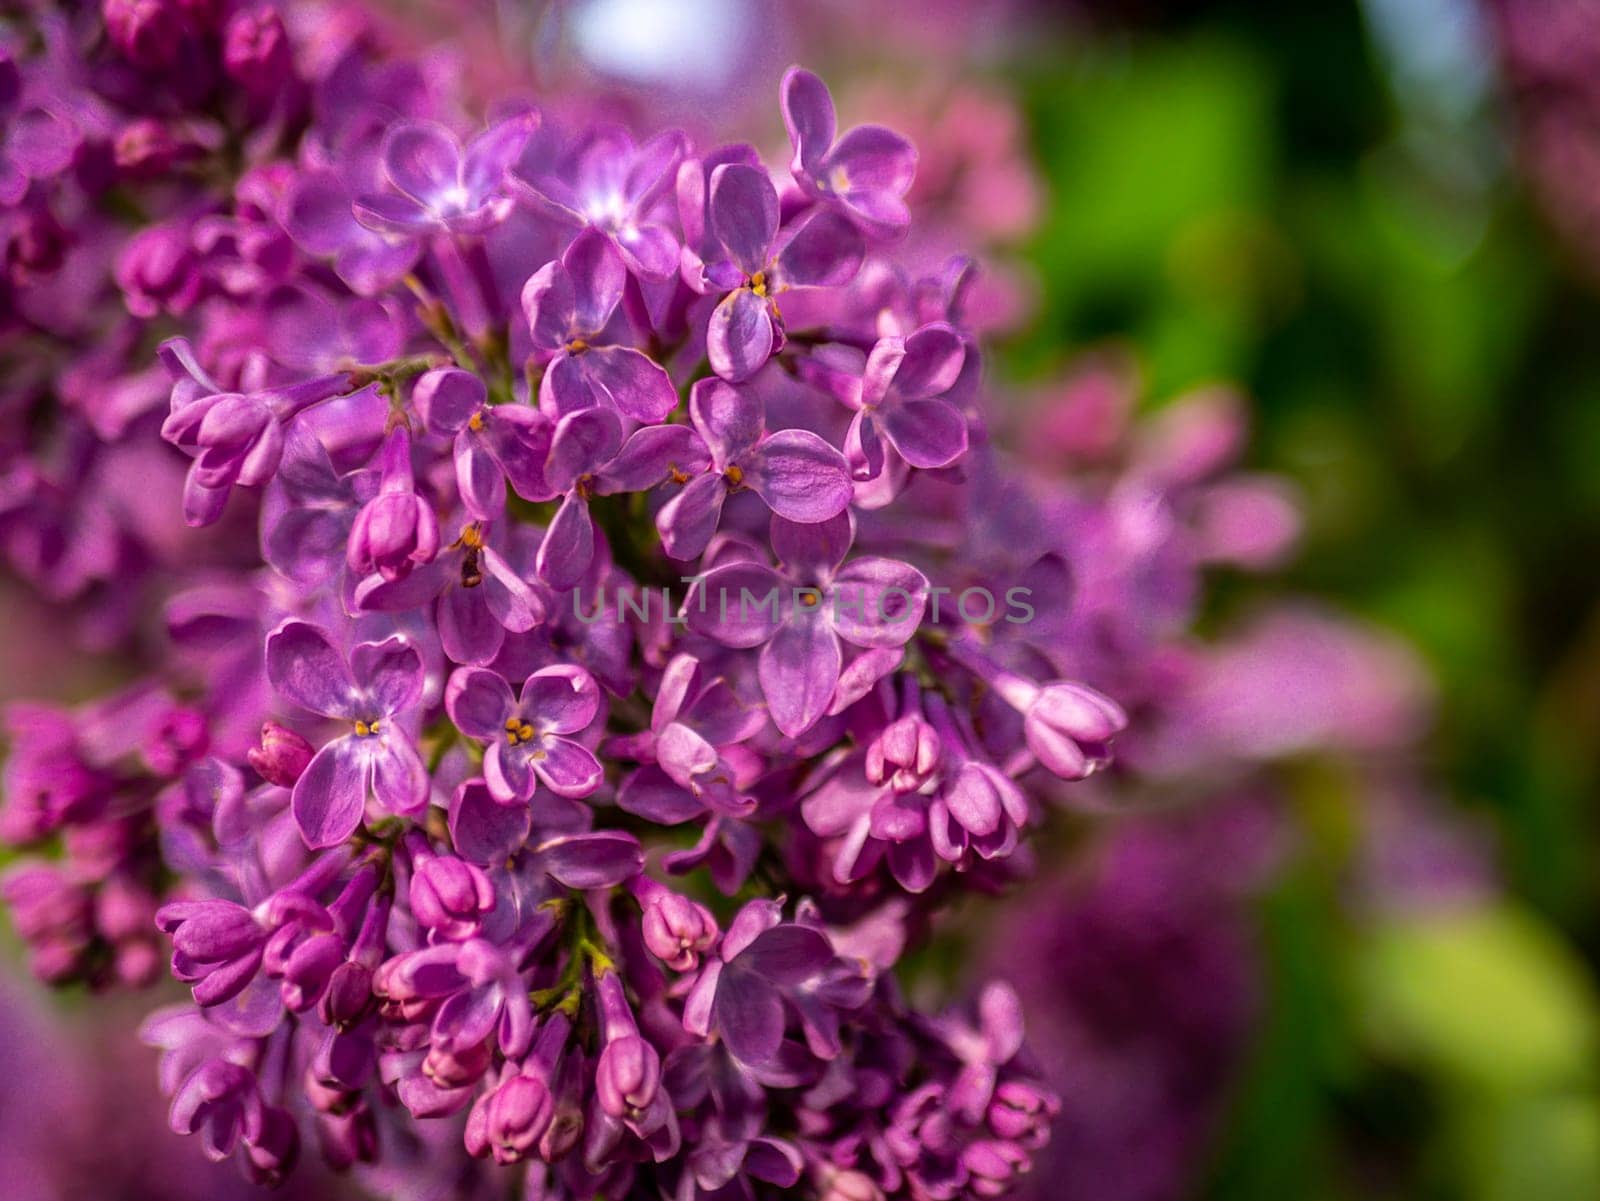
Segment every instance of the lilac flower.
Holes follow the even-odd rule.
[[[802,428],[766,432],[762,401],[753,394],[719,380],[701,380],[690,391],[690,418],[711,455],[707,473],[691,480],[658,514],[657,523],[665,551],[675,559],[691,559],[701,555],[717,528],[724,502],[730,494],[746,488],[753,492],[778,516],[793,522],[816,523],[838,516],[849,505],[852,493],[849,470],[843,456],[816,434]]]
[[[853,128],[837,139],[835,110],[827,87],[816,75],[794,66],[783,76],[782,93],[784,119],[794,151],[790,170],[806,194],[835,206],[866,231],[880,238],[904,237],[910,216],[904,200],[916,173],[917,155],[915,148],[901,136],[879,125],[864,125]]]
[[[951,326],[941,323],[924,326],[906,337],[882,337],[872,349],[860,378],[842,392],[840,399],[855,412],[846,441],[846,455],[858,480],[876,479],[885,470],[887,445],[912,467],[935,468],[948,466],[967,452],[968,436],[966,417],[944,397],[958,382],[967,353],[964,342]]]
[[[608,409],[582,408],[568,414],[557,421],[545,470],[547,486],[564,497],[539,549],[536,566],[539,578],[558,590],[566,591],[576,585],[588,572],[595,555],[595,527],[588,508],[588,497],[597,487],[597,479],[622,448],[620,420]]]
[[[537,115],[529,111],[506,119],[479,133],[465,149],[449,130],[432,122],[403,122],[390,129],[379,151],[384,172],[393,192],[360,194],[353,206],[357,219],[373,230],[405,237],[440,230],[456,235],[482,235],[505,219],[513,206],[504,186],[507,173],[537,126]]]
[[[762,648],[757,673],[774,723],[786,736],[797,737],[816,724],[832,702],[842,671],[841,640],[865,648],[899,647],[911,638],[922,618],[929,588],[925,577],[908,563],[867,556],[843,565],[853,539],[853,521],[847,513],[814,525],[800,525],[774,516],[771,526],[772,545],[783,567],[780,573],[755,563],[734,563],[718,567],[698,579],[685,602],[684,615],[691,628],[733,648]]]
[[[347,551],[347,563],[351,570],[363,576],[375,571],[390,582],[406,577],[415,567],[431,562],[439,549],[438,522],[431,505],[414,491],[410,434],[405,426],[397,426],[386,440],[382,455],[382,472],[377,494],[362,507],[352,524]]]
[[[579,141],[566,161],[553,161],[547,155],[513,170],[508,182],[515,193],[538,211],[573,226],[594,228],[613,242],[630,271],[644,280],[664,280],[678,268],[679,243],[670,228],[657,219],[653,210],[672,182],[685,147],[683,134],[670,130],[636,147],[626,131],[602,127]]]
[[[626,346],[597,345],[622,298],[626,275],[624,262],[604,235],[591,228],[577,234],[559,261],[546,264],[528,280],[520,296],[536,350],[550,356],[540,383],[540,401],[555,417],[595,405],[610,408],[631,419],[651,424],[662,421],[677,404],[677,394],[665,370],[641,352]]]
[[[193,457],[184,492],[184,517],[190,525],[206,525],[217,520],[235,483],[250,485],[267,482],[277,469],[283,446],[282,423],[303,408],[348,390],[345,375],[322,376],[282,390],[242,393],[225,391],[200,368],[186,340],[178,338],[162,344],[162,360],[173,380],[170,413],[162,427],[162,437]]]
[[[861,265],[864,244],[851,226],[841,218],[819,212],[780,234],[780,207],[776,191],[764,170],[734,161],[720,166],[711,175],[708,207],[709,229],[726,256],[706,268],[706,278],[713,289],[727,292],[712,314],[706,336],[709,360],[716,373],[735,384],[754,375],[783,344],[783,329],[777,313],[776,296],[789,287],[838,286],[849,282]]]
[[[401,720],[419,701],[423,685],[422,660],[416,649],[401,637],[356,645],[347,661],[322,630],[298,620],[288,620],[271,633],[266,644],[267,673],[276,691],[304,710],[352,722],[353,730],[322,746],[293,787],[293,813],[303,837],[313,847],[332,846],[344,841],[359,827],[370,795],[389,813],[416,814],[427,804],[428,775]]]
[[[519,697],[514,697],[505,678],[490,670],[466,667],[453,674],[446,691],[446,706],[452,720],[465,735],[488,744],[483,764],[490,791],[500,802],[528,801],[539,781],[559,796],[582,797],[594,792],[603,771],[590,750],[566,736],[582,732],[596,719],[600,703],[598,688],[590,674],[577,667],[551,667],[535,672],[524,681]]]
[[[498,520],[505,508],[507,480],[519,496],[537,500],[543,489],[543,461],[549,450],[548,424],[536,410],[520,405],[489,405],[485,383],[476,375],[456,368],[441,368],[424,373],[413,388],[413,403],[420,409],[430,433],[452,438],[457,488],[468,513],[480,521]]]
[[[779,904],[768,901],[750,901],[740,910],[723,936],[718,957],[705,963],[685,1004],[684,1023],[687,1030],[702,1037],[715,1033],[738,1061],[755,1066],[772,1063],[779,1054],[786,1027],[786,1006],[795,1007],[806,986],[824,972],[834,958],[828,939],[814,929],[782,920]]]

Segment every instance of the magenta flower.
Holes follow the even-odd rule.
[[[520,296],[536,350],[550,357],[540,384],[540,403],[556,417],[584,408],[608,407],[638,422],[659,423],[677,406],[677,393],[665,370],[643,353],[631,347],[599,344],[622,298],[628,270],[610,241],[596,229],[585,229],[575,237],[560,260],[546,264],[528,280]]]
[[[376,572],[389,582],[405,578],[416,567],[432,562],[439,549],[438,521],[431,505],[415,492],[409,431],[403,424],[392,431],[384,443],[380,484],[376,495],[361,508],[352,525],[347,550],[347,565],[360,577]]]
[[[292,618],[273,631],[266,643],[267,674],[278,693],[304,710],[352,722],[352,731],[322,746],[293,787],[292,811],[303,838],[310,847],[330,847],[347,839],[360,825],[369,797],[387,812],[414,816],[427,805],[428,776],[409,734],[402,728],[401,719],[418,704],[423,689],[423,664],[417,650],[401,637],[356,645],[348,662],[321,629]]]
[[[600,712],[599,688],[587,672],[577,667],[547,667],[528,676],[518,697],[513,696],[509,683],[494,670],[463,667],[452,676],[446,690],[446,710],[462,733],[487,744],[483,770],[491,793],[502,804],[530,800],[539,781],[562,797],[584,797],[596,790],[603,772],[592,752],[569,736],[584,731]]]
[[[725,257],[705,269],[709,289],[727,292],[712,314],[706,336],[709,361],[719,376],[736,383],[751,377],[784,343],[775,297],[789,287],[839,286],[849,282],[860,268],[864,251],[863,241],[847,221],[825,212],[811,215],[780,234],[780,207],[777,193],[764,169],[733,161],[717,167],[710,177],[709,226]]]
[[[505,176],[537,126],[537,113],[526,112],[503,120],[477,135],[464,151],[457,136],[437,123],[415,121],[396,124],[385,137],[379,155],[392,192],[363,194],[355,200],[354,213],[363,224],[379,232],[406,237],[438,230],[457,235],[481,235],[502,222],[514,206],[504,187]]]
[[[872,349],[859,380],[844,389],[840,398],[856,412],[846,438],[846,454],[857,480],[875,480],[885,469],[887,444],[911,467],[936,468],[948,466],[965,454],[968,444],[967,418],[944,396],[958,383],[966,355],[965,343],[950,325],[939,323],[922,327],[907,337],[890,336],[880,339]]]
[[[820,524],[801,525],[774,516],[771,525],[772,545],[783,568],[778,572],[754,562],[727,563],[699,578],[685,601],[684,611],[689,627],[731,648],[761,648],[757,672],[775,726],[791,738],[804,733],[827,712],[839,684],[843,662],[841,640],[865,648],[902,647],[915,634],[926,606],[928,583],[922,573],[904,562],[866,556],[841,567],[853,540],[853,522],[847,512]]]
[[[161,436],[194,459],[185,483],[184,516],[189,525],[208,525],[218,519],[235,484],[253,485],[268,482],[277,470],[284,443],[282,423],[302,409],[348,390],[348,377],[338,374],[318,377],[289,387],[252,393],[226,392],[200,367],[186,339],[173,338],[160,346],[161,359],[173,381],[170,412],[162,426]]]
[[[462,502],[472,516],[483,521],[497,520],[504,512],[507,482],[524,499],[539,499],[543,491],[543,461],[549,450],[549,422],[536,410],[520,404],[489,405],[486,385],[478,375],[451,366],[427,372],[414,385],[413,400],[431,433],[452,438],[456,481]]]
[[[708,472],[691,480],[658,514],[657,524],[666,552],[677,560],[699,557],[716,531],[726,498],[737,491],[750,489],[778,516],[798,523],[816,523],[840,515],[850,503],[852,489],[848,466],[842,454],[810,430],[790,429],[768,433],[765,428],[764,407],[758,396],[716,379],[697,381],[690,394],[690,419],[709,452]]]
[[[676,131],[667,131],[636,147],[625,130],[602,127],[583,139],[568,155],[524,164],[509,176],[510,187],[534,209],[567,225],[596,229],[614,244],[631,272],[645,280],[663,281],[678,267],[679,247],[675,233],[653,211],[670,186],[687,144],[683,135]]]
[[[790,169],[796,181],[808,195],[836,207],[864,230],[880,238],[898,238],[905,234],[910,216],[904,199],[914,179],[918,153],[904,137],[879,125],[857,125],[836,140],[836,113],[826,85],[814,73],[792,66],[783,79],[781,90],[784,119],[794,151]]]

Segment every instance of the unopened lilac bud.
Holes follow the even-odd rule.
[[[123,875],[114,875],[105,881],[95,896],[95,925],[104,936],[114,941],[146,936],[154,929],[157,900],[150,892]]]
[[[705,907],[663,887],[645,902],[642,923],[643,940],[647,949],[671,969],[682,972],[692,970],[699,964],[699,955],[714,946],[719,932],[715,919]]]
[[[1050,1121],[1059,1110],[1059,1101],[1052,1092],[1023,1081],[1010,1080],[998,1084],[986,1115],[989,1128],[1002,1139],[1017,1142],[1028,1148],[1042,1147],[1049,1138]]]
[[[536,1076],[515,1075],[479,1101],[482,1108],[480,1146],[473,1146],[474,1121],[468,1123],[468,1149],[475,1155],[491,1155],[499,1164],[514,1164],[528,1157],[550,1125],[554,1114],[554,1102],[544,1081]]]
[[[113,962],[113,975],[117,984],[130,988],[142,988],[153,984],[160,976],[164,959],[159,949],[147,938],[120,942],[116,947]]]
[[[1085,685],[1058,681],[1041,688],[1025,712],[1024,731],[1028,747],[1047,769],[1065,779],[1082,779],[1109,763],[1109,741],[1127,726],[1127,716],[1115,702]]]
[[[139,317],[152,318],[166,312],[180,315],[195,305],[203,293],[204,279],[185,228],[174,225],[150,227],[130,239],[117,259],[114,274],[130,312]]]
[[[603,1110],[613,1118],[625,1118],[648,1108],[655,1098],[659,1086],[661,1066],[659,1056],[654,1047],[639,1035],[627,1035],[610,1041],[601,1053],[596,1069],[595,1082],[596,1094]]]
[[[376,1006],[372,971],[362,964],[346,960],[334,970],[319,1003],[319,1015],[330,1025],[348,1027],[360,1021]]]
[[[483,918],[494,909],[497,897],[493,884],[480,868],[454,856],[444,855],[426,858],[416,867],[410,883],[409,898],[412,912],[418,922],[446,938],[463,939],[473,936],[478,930]]]
[[[865,769],[869,781],[878,785],[887,784],[897,792],[912,792],[921,787],[939,764],[942,750],[939,736],[932,726],[919,714],[909,714],[891,723],[867,747]]]
[[[292,53],[287,32],[276,9],[264,6],[235,13],[229,20],[223,38],[223,66],[228,75],[255,96],[269,96],[280,90],[291,74],[293,67]]]
[[[962,1153],[961,1160],[969,1175],[969,1190],[977,1197],[988,1198],[1002,1196],[1014,1186],[1018,1176],[1031,1169],[1031,1159],[1022,1148],[1012,1143],[998,1140],[981,1140],[968,1145]]]
[[[109,39],[122,55],[135,65],[150,70],[166,67],[175,61],[186,32],[184,15],[178,0],[103,0],[102,13]]]
[[[299,734],[269,718],[262,727],[259,746],[247,751],[247,759],[252,769],[268,783],[286,788],[292,787],[304,771],[314,754],[312,745]]]

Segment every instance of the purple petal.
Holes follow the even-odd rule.
[[[531,826],[531,811],[526,804],[503,805],[497,802],[482,779],[472,779],[461,784],[454,793],[449,808],[449,828],[452,843],[457,853],[472,862],[484,865],[500,863],[525,844]]]
[[[845,456],[817,435],[807,430],[793,429],[775,432],[743,461],[744,484],[755,491],[776,514],[791,521],[805,523],[823,522],[843,512],[853,496],[853,485]]]
[[[704,474],[695,478],[658,512],[656,522],[665,553],[674,559],[685,560],[696,558],[703,552],[717,528],[729,487],[721,475]]]
[[[781,85],[781,100],[784,120],[794,151],[794,162],[805,172],[814,174],[832,146],[836,132],[835,109],[826,86],[820,78],[811,72],[798,67],[792,67],[786,72]]]
[[[598,786],[604,774],[601,766],[590,751],[579,743],[560,737],[545,738],[531,758],[531,765],[540,780],[555,794],[562,797],[579,798],[591,795]]]
[[[531,747],[524,745],[513,747],[501,738],[490,744],[483,762],[486,783],[494,799],[502,804],[525,803],[532,797],[537,785],[530,757]]]
[[[576,733],[588,727],[594,720],[599,710],[599,691],[592,676],[580,666],[558,665],[542,669],[529,676],[524,683],[518,708],[519,712],[538,722],[548,730],[561,734]]]
[[[791,1189],[797,1184],[805,1162],[799,1150],[786,1141],[768,1137],[758,1137],[750,1141],[746,1148],[743,1164],[744,1171],[754,1178],[786,1190]]]
[[[412,398],[430,432],[442,435],[453,435],[467,425],[471,418],[487,405],[487,389],[481,378],[474,373],[451,367],[430,370],[418,379],[413,389]]]
[[[488,448],[469,431],[456,438],[453,448],[453,459],[458,489],[464,506],[472,517],[484,521],[495,520],[503,514],[506,498],[505,475]]]
[[[878,415],[885,436],[910,466],[921,468],[937,468],[947,466],[961,457],[968,448],[968,432],[965,418],[955,406],[943,400],[908,400],[884,407]]]
[[[520,633],[532,629],[546,619],[545,605],[539,595],[496,550],[486,547],[479,553],[483,582],[480,586],[484,592],[488,610],[499,625],[505,629]]]
[[[598,395],[628,418],[649,425],[659,423],[671,413],[678,403],[677,393],[666,370],[639,350],[622,347],[591,348],[579,357],[592,395]]]
[[[460,668],[452,675],[445,689],[445,705],[452,722],[469,737],[481,740],[500,739],[504,734],[506,721],[515,711],[515,702],[508,682],[495,671],[479,668]]]
[[[680,256],[680,246],[670,230],[660,225],[648,224],[626,227],[616,232],[616,245],[628,269],[645,280],[656,282],[667,280],[677,272]]]
[[[270,634],[266,643],[267,672],[273,687],[288,700],[304,709],[327,716],[351,718],[372,715],[359,713],[361,696],[344,658],[321,630],[302,621],[287,620]]]
[[[775,515],[770,524],[771,547],[783,566],[793,575],[803,578],[819,579],[828,575],[843,561],[853,542],[854,526],[851,514],[847,510],[822,522],[797,523]]]
[[[834,189],[846,193],[868,192],[885,193],[898,197],[905,196],[915,177],[918,156],[915,147],[903,136],[882,126],[868,124],[856,127],[846,132],[837,142],[828,156],[827,168],[831,176],[842,169],[845,175],[845,182]]]
[[[315,848],[335,846],[345,841],[360,826],[366,795],[366,757],[354,735],[328,742],[313,758],[296,783],[292,795],[292,810],[296,824],[308,846]]]
[[[431,229],[436,224],[430,214],[416,201],[407,196],[384,194],[367,194],[359,197],[352,204],[353,215],[365,228],[381,234],[403,237],[415,236]]]
[[[393,127],[385,137],[380,153],[387,176],[394,185],[422,204],[432,206],[440,194],[458,185],[461,171],[461,152],[459,142],[447,128],[432,122],[404,122]]]
[[[668,826],[677,825],[701,816],[707,811],[704,803],[674,781],[659,766],[647,765],[625,778],[618,791],[617,802],[619,808],[656,824]]]
[[[426,807],[429,794],[429,776],[416,748],[406,735],[390,728],[383,734],[380,745],[371,752],[372,788],[379,803],[389,812],[409,816],[415,815]]]
[[[713,369],[726,380],[737,383],[749,378],[767,362],[771,355],[775,341],[775,333],[768,301],[745,287],[728,293],[713,311],[707,330],[707,354]]]
[[[604,494],[647,491],[677,474],[688,478],[699,475],[710,466],[710,454],[698,433],[687,425],[669,424],[648,426],[634,432],[614,459],[605,467],[598,480],[598,490]]]
[[[481,198],[498,189],[511,165],[518,159],[531,136],[539,126],[539,114],[530,110],[498,122],[475,137],[466,149],[460,178],[471,197]]]
[[[894,373],[893,388],[898,395],[907,399],[924,399],[948,392],[959,379],[966,355],[966,347],[959,334],[948,324],[936,323],[921,327],[903,341],[903,356]]]
[[[739,462],[760,440],[764,432],[764,406],[760,398],[748,390],[737,388],[719,379],[706,379],[696,382],[690,393],[690,417],[711,453],[719,471]]]
[[[622,426],[616,415],[606,409],[586,408],[565,415],[556,423],[545,471],[546,481],[557,490],[566,491],[582,476],[599,471],[620,449],[622,442]]]
[[[436,617],[441,644],[448,658],[457,663],[479,665],[492,661],[499,653],[505,642],[505,628],[490,610],[488,589],[484,584],[469,589],[458,582],[450,584],[439,599]]]
[[[796,737],[803,733],[825,714],[831,702],[840,677],[842,655],[838,639],[822,615],[796,617],[781,628],[763,649],[759,659],[758,674],[773,722],[785,736]],[[818,607],[830,603],[824,599]]]
[[[588,571],[594,557],[594,527],[586,502],[575,491],[567,495],[541,543],[536,560],[536,570],[540,578],[558,590],[565,591],[575,587]]]
[[[386,716],[401,713],[415,706],[421,696],[425,675],[420,653],[407,639],[396,635],[380,643],[365,643],[357,645],[352,651],[351,666],[358,684],[379,715]]]
[[[862,236],[850,222],[835,212],[820,210],[808,217],[798,226],[777,255],[779,274],[784,284],[799,287],[843,286],[855,278],[861,267],[866,249]]]
[[[778,630],[787,605],[784,581],[769,568],[753,563],[733,563],[715,569],[693,585],[685,601],[685,618],[689,628],[729,647],[748,648],[762,645],[771,639]]]
[[[603,330],[621,299],[627,275],[626,269],[609,238],[596,229],[588,228],[577,234],[561,258],[571,282],[574,304],[573,327],[577,333],[593,336]]]
[[[758,935],[737,957],[740,970],[754,971],[773,983],[783,986],[798,986],[824,970],[833,958],[832,949],[826,937],[816,929],[792,923],[782,923]]]
[[[923,618],[927,600],[928,582],[920,571],[900,561],[875,557],[854,559],[839,571],[833,582],[833,594],[828,601],[835,630],[848,641],[862,647],[895,647],[904,645],[916,631]]]
[[[532,407],[518,404],[495,406],[488,410],[481,438],[514,490],[525,499],[536,501],[550,499],[558,491],[548,485],[544,472],[553,436],[553,425],[547,417]]]
[[[731,257],[748,276],[766,268],[769,250],[778,230],[780,213],[777,193],[765,171],[741,163],[719,165],[711,176],[709,212],[712,233],[722,242]]]
[[[563,347],[572,336],[576,318],[577,296],[576,286],[565,266],[559,262],[551,262],[544,265],[527,280],[521,292],[521,306],[528,323],[534,346],[542,350],[553,350]]]
[[[783,1037],[784,1015],[781,996],[773,986],[755,974],[725,969],[716,989],[714,1011],[716,1025],[730,1053],[741,1062],[757,1065],[772,1061],[776,1056]]]
[[[585,890],[615,887],[637,875],[643,868],[643,854],[637,841],[632,835],[621,832],[605,831],[553,839],[537,848],[536,853],[548,874],[567,887]]]

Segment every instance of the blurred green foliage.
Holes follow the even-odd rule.
[[[1344,906],[1333,869],[1339,836],[1308,820],[1308,845],[1260,915],[1273,969],[1273,1010],[1210,1179],[1215,1198],[1464,1198],[1470,1201],[1591,1201],[1600,1195],[1600,1013],[1593,979],[1600,954],[1600,469],[1600,309],[1593,286],[1539,224],[1520,180],[1486,42],[1472,64],[1486,84],[1473,104],[1432,94],[1402,69],[1409,46],[1382,43],[1373,6],[1221,4],[1140,7],[1138,23],[1033,49],[1020,80],[1051,206],[1028,256],[1041,274],[1039,320],[1004,349],[1003,369],[1030,380],[1061,367],[1063,352],[1115,337],[1138,355],[1152,405],[1198,384],[1232,380],[1255,399],[1258,465],[1294,476],[1308,499],[1307,541],[1285,590],[1314,592],[1406,635],[1421,649],[1441,688],[1439,720],[1424,753],[1439,788],[1499,830],[1507,898],[1459,918],[1359,917]]]

